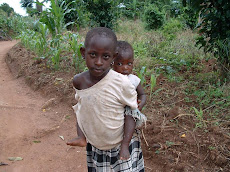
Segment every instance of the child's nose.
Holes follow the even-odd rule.
[[[95,62],[96,65],[102,65],[103,63],[101,58],[99,57],[98,57]]]
[[[124,69],[128,70],[126,69],[128,69],[128,65],[124,65]]]

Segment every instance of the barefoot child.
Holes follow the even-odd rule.
[[[112,171],[117,172],[144,172],[144,164],[141,147],[140,146],[140,139],[137,135],[133,135],[133,131],[135,127],[135,120],[130,116],[134,120],[130,120],[125,124],[124,108],[127,104],[132,109],[137,109],[137,94],[135,88],[130,82],[127,77],[110,69],[111,64],[116,56],[116,51],[117,39],[115,34],[110,29],[101,27],[90,30],[87,34],[85,40],[85,47],[80,48],[83,58],[85,59],[88,71],[75,75],[73,82],[76,93],[75,97],[78,102],[74,107],[77,117],[78,138],[75,139],[67,143],[68,145],[81,146],[87,145],[87,164],[89,172],[108,172]],[[120,160],[119,153],[123,143],[129,143],[130,158],[126,160]],[[85,137],[87,141],[86,144]]]

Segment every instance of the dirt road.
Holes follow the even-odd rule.
[[[63,104],[59,104],[46,108],[42,108],[43,106],[48,100],[47,98],[41,96],[38,92],[34,92],[31,88],[26,85],[24,79],[14,77],[5,63],[5,56],[12,46],[16,44],[16,41],[9,41],[5,42],[0,42],[0,161],[9,165],[0,166],[0,172],[79,172],[86,172],[86,157],[84,148],[72,147],[67,146],[65,142],[76,135],[75,117],[70,106],[67,106]],[[10,157],[20,157],[24,159],[20,161],[11,161],[7,159]],[[60,137],[60,136],[64,136],[64,140]]]

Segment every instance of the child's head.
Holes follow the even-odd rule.
[[[113,69],[118,72],[125,75],[130,75],[128,74],[132,73],[134,57],[134,52],[132,47],[128,42],[122,41],[118,41],[117,46],[117,50],[118,54],[114,61]]]
[[[91,76],[96,77],[103,77],[106,75],[110,68],[111,64],[116,56],[117,37],[113,31],[107,28],[103,27],[96,27],[98,28],[94,28],[87,33],[85,40],[85,46],[80,49],[83,57],[86,61],[86,64],[89,70]]]

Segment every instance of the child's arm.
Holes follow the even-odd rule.
[[[87,143],[86,140],[86,139],[83,132],[82,131],[78,125],[78,122],[76,126],[77,126],[77,133],[78,137],[71,140],[66,143],[68,145],[72,146],[76,146],[85,147]]]
[[[86,139],[83,132],[82,131],[79,126],[77,122],[76,126],[77,128],[77,133],[78,137],[71,140],[66,143],[67,145],[74,146],[78,146],[82,147],[86,146],[86,143],[87,145]],[[73,86],[77,89],[82,89],[82,85],[80,81],[84,79],[84,75],[80,74],[76,75],[75,75],[73,79]]]
[[[131,140],[134,132],[135,131],[136,123],[134,119],[131,115],[124,115],[125,119],[124,120],[124,135],[123,139],[121,143],[120,154],[120,159],[124,160],[129,158],[130,157],[129,146]],[[130,110],[134,109],[133,110],[138,108],[137,101],[137,93],[135,88],[126,77],[123,78],[122,87],[120,97],[120,102],[124,105],[126,105],[130,107]]]
[[[144,91],[144,89],[141,84],[140,82],[139,85],[137,87],[136,92],[137,90],[138,102],[138,107],[140,111],[141,111],[144,106],[146,102],[146,95]]]
[[[124,137],[121,144],[120,155],[120,159],[123,160],[128,159],[130,157],[129,146],[131,140],[135,129],[136,124],[133,117],[129,115],[125,115],[124,130]]]

